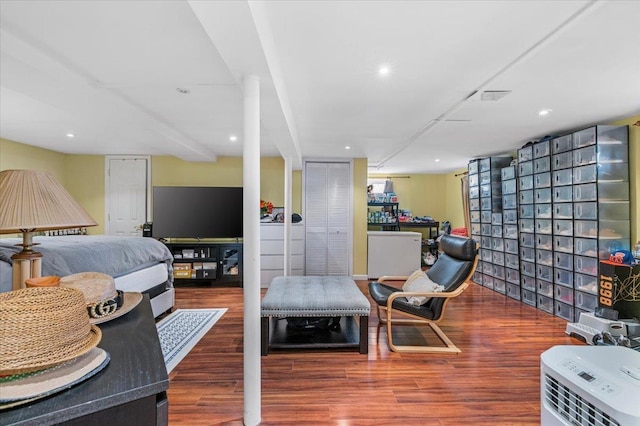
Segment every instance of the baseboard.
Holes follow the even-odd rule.
[[[357,281],[360,280],[369,280],[368,275],[355,275],[354,274],[353,279]]]

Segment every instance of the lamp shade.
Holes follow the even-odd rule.
[[[393,193],[394,191],[393,182],[390,180],[386,180],[385,182],[384,191],[382,192],[387,193]]]
[[[49,172],[34,170],[5,170],[0,172],[0,234],[17,233],[25,231],[37,231],[94,226],[98,225],[95,221],[71,196],[62,185],[57,182]]]

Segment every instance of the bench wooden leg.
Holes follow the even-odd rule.
[[[269,333],[269,327],[270,317],[261,317],[261,356],[267,356],[268,354],[270,334]]]
[[[359,347],[359,354],[368,354],[368,316],[360,316],[359,319],[359,340],[360,338]]]

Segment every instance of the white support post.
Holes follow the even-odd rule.
[[[243,80],[244,126],[243,171],[243,274],[244,327],[243,331],[244,353],[244,424],[250,426],[258,425],[261,421],[261,355],[260,290],[260,146],[260,82],[257,76],[245,76]]]

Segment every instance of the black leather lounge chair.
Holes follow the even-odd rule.
[[[372,298],[376,302],[379,320],[378,328],[382,324],[387,324],[387,331],[388,343],[391,350],[397,352],[432,353],[457,353],[461,352],[436,324],[443,319],[444,309],[449,300],[460,295],[469,285],[467,281],[471,278],[476,268],[478,260],[478,246],[475,240],[449,235],[443,235],[439,244],[442,252],[435,263],[425,274],[434,282],[443,286],[445,291],[434,293],[413,293],[403,292],[402,289],[384,284],[383,281],[398,280],[404,280],[408,277],[381,277],[378,281],[369,283],[369,291]],[[392,325],[427,324],[446,346],[418,346],[396,345],[393,342]],[[416,296],[431,298],[423,305],[417,306],[410,303],[407,298]],[[410,318],[391,318],[394,313],[401,314]]]

